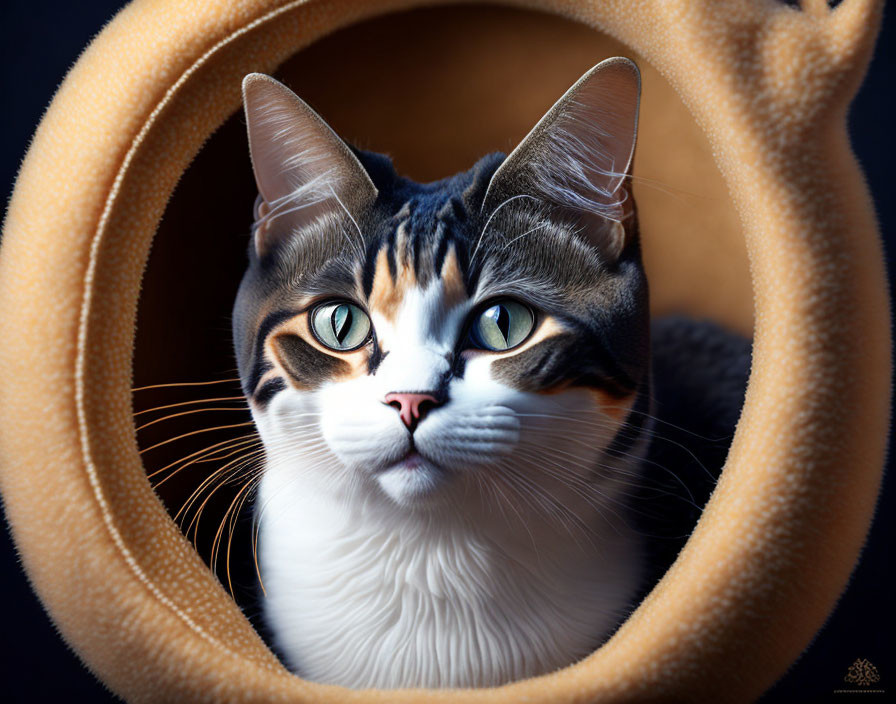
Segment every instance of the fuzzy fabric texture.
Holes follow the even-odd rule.
[[[888,300],[880,241],[867,188],[847,142],[845,113],[866,69],[879,23],[881,0],[844,0],[832,11],[825,0],[804,0],[800,10],[770,0],[516,1],[582,21],[631,46],[671,82],[706,133],[742,221],[752,271],[756,325],[752,376],[736,435],[721,479],[691,539],[669,572],[611,640],[583,662],[551,674],[493,689],[470,691],[353,691],[303,682],[281,667],[175,526],[149,486],[136,448],[130,401],[132,342],[141,275],[156,226],[179,177],[212,130],[239,107],[239,80],[250,71],[267,72],[314,39],[366,17],[411,6],[407,0],[241,0],[137,0],[112,21],[72,69],[39,128],[19,177],[5,223],[0,265],[0,483],[8,519],[32,583],[68,643],[112,690],[131,701],[296,702],[526,701],[750,701],[779,677],[820,627],[847,582],[866,534],[879,487],[889,419],[891,374]]]

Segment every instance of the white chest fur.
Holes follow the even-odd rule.
[[[385,504],[327,498],[295,476],[288,480],[269,471],[261,483],[259,502],[262,512],[259,557],[265,591],[264,612],[276,644],[289,666],[307,679],[353,687],[443,687],[490,686],[556,669],[587,655],[621,619],[638,584],[640,560],[636,536],[597,517],[591,538],[562,532],[524,516],[505,516],[466,506],[470,513],[447,511],[407,514]]]

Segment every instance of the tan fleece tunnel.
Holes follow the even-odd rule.
[[[595,30],[594,63],[617,41],[645,70],[645,130],[650,123],[648,81],[656,79],[655,115],[680,100],[701,129],[693,132],[714,156],[737,216],[730,228],[690,227],[680,251],[730,254],[745,283],[737,296],[715,305],[711,256],[676,260],[671,243],[649,242],[650,222],[662,222],[662,209],[643,202],[648,271],[659,309],[685,305],[744,331],[755,321],[754,362],[746,402],[721,480],[689,542],[666,576],[609,642],[583,661],[555,673],[487,690],[356,691],[306,682],[285,671],[175,525],[149,485],[136,445],[130,393],[137,302],[151,241],[179,178],[215,128],[239,108],[241,78],[251,71],[270,72],[297,52],[339,29],[377,15],[435,3],[404,0],[137,0],[122,11],[93,42],[66,78],[39,128],[21,171],[5,224],[0,259],[0,486],[14,536],[32,584],[64,637],[96,675],[129,702],[518,702],[751,701],[781,676],[821,626],[845,586],[867,532],[880,482],[889,422],[891,369],[888,301],[882,250],[869,193],[846,138],[846,110],[866,70],[880,20],[881,0],[844,0],[832,11],[824,0],[804,0],[798,9],[770,0],[515,0],[509,3],[580,21]],[[641,132],[645,157],[676,148],[677,131]],[[522,37],[529,30],[506,8],[506,21],[491,28],[495,39]],[[475,74],[460,61],[457,76]]]

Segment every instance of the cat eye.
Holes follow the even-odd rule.
[[[477,315],[471,328],[471,339],[478,347],[494,351],[503,351],[515,347],[524,341],[533,329],[535,321],[534,315],[528,307],[516,301],[505,299],[494,303]]]
[[[371,323],[367,314],[357,305],[343,301],[324,303],[311,311],[311,328],[317,340],[327,347],[339,351],[351,351],[363,345],[369,338],[371,330]]]

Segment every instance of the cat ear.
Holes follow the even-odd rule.
[[[354,219],[377,198],[377,189],[354,153],[309,106],[284,85],[266,75],[254,73],[244,77],[242,88],[251,159],[259,194],[256,204],[255,245],[258,252],[263,253],[275,242],[328,213],[343,210]]]
[[[623,223],[632,210],[626,203],[630,195],[624,181],[629,174],[636,140],[640,92],[640,72],[630,59],[615,57],[604,61],[593,68],[567,91],[505,160],[491,178],[482,207],[483,213],[489,216],[514,197],[530,197],[562,208],[585,223],[585,235],[609,257],[615,259],[623,249],[626,237]]]

